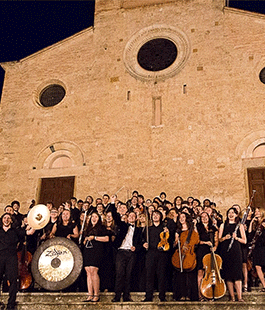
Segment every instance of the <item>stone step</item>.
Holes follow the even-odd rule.
[[[50,292],[23,293],[19,292],[17,296],[17,310],[52,310],[85,309],[89,308],[95,310],[122,310],[154,310],[158,309],[171,310],[233,310],[260,310],[265,309],[265,293],[258,292],[258,289],[253,289],[252,292],[243,293],[244,303],[228,301],[228,294],[214,302],[191,302],[185,301],[177,302],[172,300],[172,293],[167,293],[167,302],[160,302],[157,293],[154,294],[154,302],[141,302],[144,298],[144,293],[131,293],[131,296],[134,302],[128,302],[112,303],[111,301],[114,296],[114,293],[100,293],[100,302],[96,303],[85,303],[86,293],[72,293]],[[8,295],[7,293],[3,293],[0,299],[3,303],[7,304]]]

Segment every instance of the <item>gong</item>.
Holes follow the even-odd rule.
[[[39,285],[45,289],[53,291],[61,290],[69,286],[76,281],[82,269],[83,265],[83,259],[82,254],[78,246],[74,242],[69,239],[61,237],[55,237],[57,238],[50,239],[41,244],[36,251],[33,256],[31,268],[33,276],[35,280]]]

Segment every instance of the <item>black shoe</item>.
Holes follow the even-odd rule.
[[[120,302],[120,298],[115,297],[110,301],[115,302]]]
[[[160,298],[160,302],[166,302],[167,301],[166,298]]]
[[[94,296],[91,300],[91,302],[99,302],[100,300],[100,296],[98,295],[94,295]]]
[[[143,302],[152,302],[152,299],[146,298],[143,300],[141,301]]]

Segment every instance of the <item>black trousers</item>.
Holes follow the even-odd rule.
[[[123,298],[127,298],[126,299],[130,298],[131,282],[132,272],[135,262],[135,257],[136,259],[135,252],[134,252],[127,250],[118,250],[116,257],[116,271],[115,286],[115,290],[116,298],[120,298],[123,291]]]
[[[187,297],[192,301],[197,301],[198,299],[198,289],[197,274],[197,270],[195,267],[195,269],[189,272],[185,271],[185,270],[181,273],[180,271],[174,270],[173,279],[173,298],[177,301],[181,299],[181,297]]]
[[[168,252],[162,251],[160,251],[156,249],[150,249],[146,254],[146,299],[151,300],[153,299],[154,285],[155,279],[155,275],[157,275],[158,284],[159,298],[161,301],[165,300],[165,297],[167,285],[166,280],[167,282],[167,276],[168,256]]]
[[[13,309],[15,306],[16,302],[17,286],[18,270],[18,266],[17,255],[2,255],[1,253],[0,258],[0,283],[5,273],[6,277],[10,284],[9,289],[9,297],[8,302],[7,309]]]

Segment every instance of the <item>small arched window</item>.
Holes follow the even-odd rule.
[[[261,143],[263,144],[260,144],[254,148],[252,156],[253,154],[253,157],[265,157],[265,143]]]

